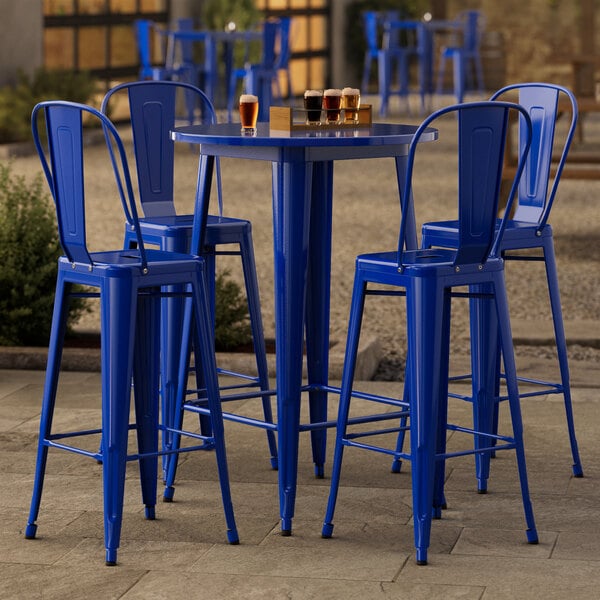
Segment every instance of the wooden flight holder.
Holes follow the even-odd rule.
[[[323,121],[319,124],[306,123],[306,117],[307,109],[302,108],[296,109],[292,107],[284,106],[270,106],[270,130],[293,132],[296,131],[309,131],[350,129],[364,127],[369,127],[372,123],[372,105],[368,104],[361,104],[359,107],[359,114],[358,123],[347,123],[343,121],[344,115],[344,109],[341,109],[341,119],[339,123],[333,124],[328,124]],[[322,109],[323,115],[325,114],[325,109]]]

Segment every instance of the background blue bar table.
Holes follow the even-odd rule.
[[[208,209],[208,200],[214,160],[217,156],[270,161],[272,166],[275,318],[276,332],[276,374],[279,490],[282,535],[291,533],[296,493],[299,431],[311,430],[315,474],[322,478],[325,455],[326,427],[336,424],[327,420],[328,361],[333,179],[333,161],[345,159],[395,158],[398,183],[404,184],[407,148],[417,127],[411,125],[375,123],[368,127],[285,132],[270,130],[269,123],[260,122],[256,136],[241,135],[239,123],[178,127],[171,134],[175,141],[200,144],[200,159],[192,252],[201,247],[199,237]],[[300,425],[300,403],[303,390],[309,390],[310,424]],[[306,335],[308,386],[302,385],[304,331]],[[424,136],[423,141],[437,140],[437,130],[432,129]],[[416,233],[413,228],[410,238],[416,247]]]
[[[245,44],[245,55],[247,51],[247,46],[252,42],[258,42],[262,40],[262,32],[257,30],[216,31],[210,30],[188,30],[182,29],[169,31],[165,34],[168,36],[167,49],[166,68],[172,68],[175,62],[175,46],[176,42],[204,43],[204,59],[200,69],[205,73],[204,91],[215,105],[225,105],[226,103],[231,72],[234,66],[234,49],[237,44]],[[224,63],[224,85],[221,91],[223,98],[219,98],[218,88],[219,78],[219,55],[218,50],[220,43],[224,49],[223,59]],[[190,82],[197,86],[200,82]]]

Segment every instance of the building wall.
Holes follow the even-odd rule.
[[[489,52],[494,55],[491,61],[498,70],[495,78],[490,71],[490,86],[495,88],[502,77],[508,82],[545,79],[571,86],[573,79],[570,57],[581,53],[581,0],[570,2],[560,2],[545,0],[530,0],[525,3],[521,0],[447,0],[447,17],[452,18],[458,11],[470,8],[483,10],[486,20],[486,30],[495,34]],[[43,64],[43,25],[42,0],[0,0],[0,12],[2,19],[0,26],[0,85],[14,82],[19,68],[30,73]],[[354,85],[348,78],[350,72],[346,60],[344,33],[346,29],[346,6],[353,0],[335,0],[331,2],[332,24],[330,31],[332,55],[331,84],[335,86]],[[171,0],[172,17],[197,16],[201,5],[200,0]],[[600,43],[596,40],[595,53],[600,52]],[[600,34],[600,26],[595,31]]]
[[[14,82],[19,68],[29,74],[42,65],[43,57],[42,49],[43,32],[42,0],[0,0],[0,13],[2,21],[0,28],[0,86]]]
[[[347,63],[346,56],[347,57],[345,36],[346,28],[346,7],[353,0],[334,0],[331,4],[331,41],[332,54],[331,75],[332,83],[333,87],[343,88],[347,86],[358,87],[360,82],[352,78],[356,78],[355,74],[355,70],[351,69]]]
[[[495,32],[499,37],[505,64],[505,73],[506,83],[513,83],[519,81],[545,80],[573,87],[573,70],[570,58],[582,54],[582,27],[581,12],[584,0],[557,1],[543,0],[501,0],[447,0],[447,17],[452,18],[459,11],[467,9],[481,10],[485,16],[487,32]],[[595,53],[600,52],[600,43],[595,41]],[[598,18],[598,9],[593,20]],[[594,28],[592,22],[591,26],[592,36]]]

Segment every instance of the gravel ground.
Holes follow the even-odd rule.
[[[393,249],[396,245],[399,220],[398,194],[393,159],[383,160],[341,161],[335,164],[331,331],[332,339],[344,341],[352,286],[355,255],[364,252]],[[555,235],[555,243],[565,321],[581,319],[600,321],[600,227],[598,223],[599,181],[565,179],[561,181],[558,198],[551,217]],[[250,219],[253,224],[254,242],[267,337],[274,336],[272,266],[271,168],[266,162],[231,160],[222,161],[225,214]],[[419,220],[432,220],[452,216],[455,195],[453,189],[454,166],[450,124],[440,128],[440,140],[422,149],[415,177],[415,190]],[[97,174],[88,193],[91,243],[118,246],[122,243],[122,219],[109,167],[102,162],[102,147],[88,148],[90,164]],[[405,341],[403,300],[380,297],[367,301],[363,330],[380,338],[385,355],[380,378],[396,377],[402,370]],[[551,319],[542,263],[512,263],[507,266],[507,281],[511,313],[516,318],[542,320]],[[192,211],[198,157],[191,148],[181,145],[177,149],[177,205],[180,212]],[[454,306],[452,336],[453,353],[468,354],[468,317],[464,301],[457,301]],[[591,115],[587,117],[585,149],[600,149],[600,122]],[[40,172],[37,156],[14,159],[14,171],[29,175]],[[570,347],[572,357],[600,362],[600,350],[584,347]],[[230,269],[232,277],[241,282],[240,261],[224,258],[219,265]],[[523,348],[541,357],[552,352],[551,347]],[[418,123],[419,119],[392,114],[389,120]],[[89,319],[79,324],[82,329],[93,327],[94,320]],[[216,200],[211,211],[217,211]]]

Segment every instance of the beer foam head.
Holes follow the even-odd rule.
[[[239,102],[242,103],[254,103],[258,102],[258,98],[256,95],[246,94],[241,94]]]
[[[324,93],[320,90],[306,90],[304,94],[305,97],[309,97],[313,96],[315,97],[324,95],[322,94]]]
[[[343,88],[342,93],[344,95],[360,95],[360,90],[355,88],[354,88],[347,87]]]
[[[328,89],[324,91],[324,96],[341,96],[342,94],[342,90],[338,89]]]

